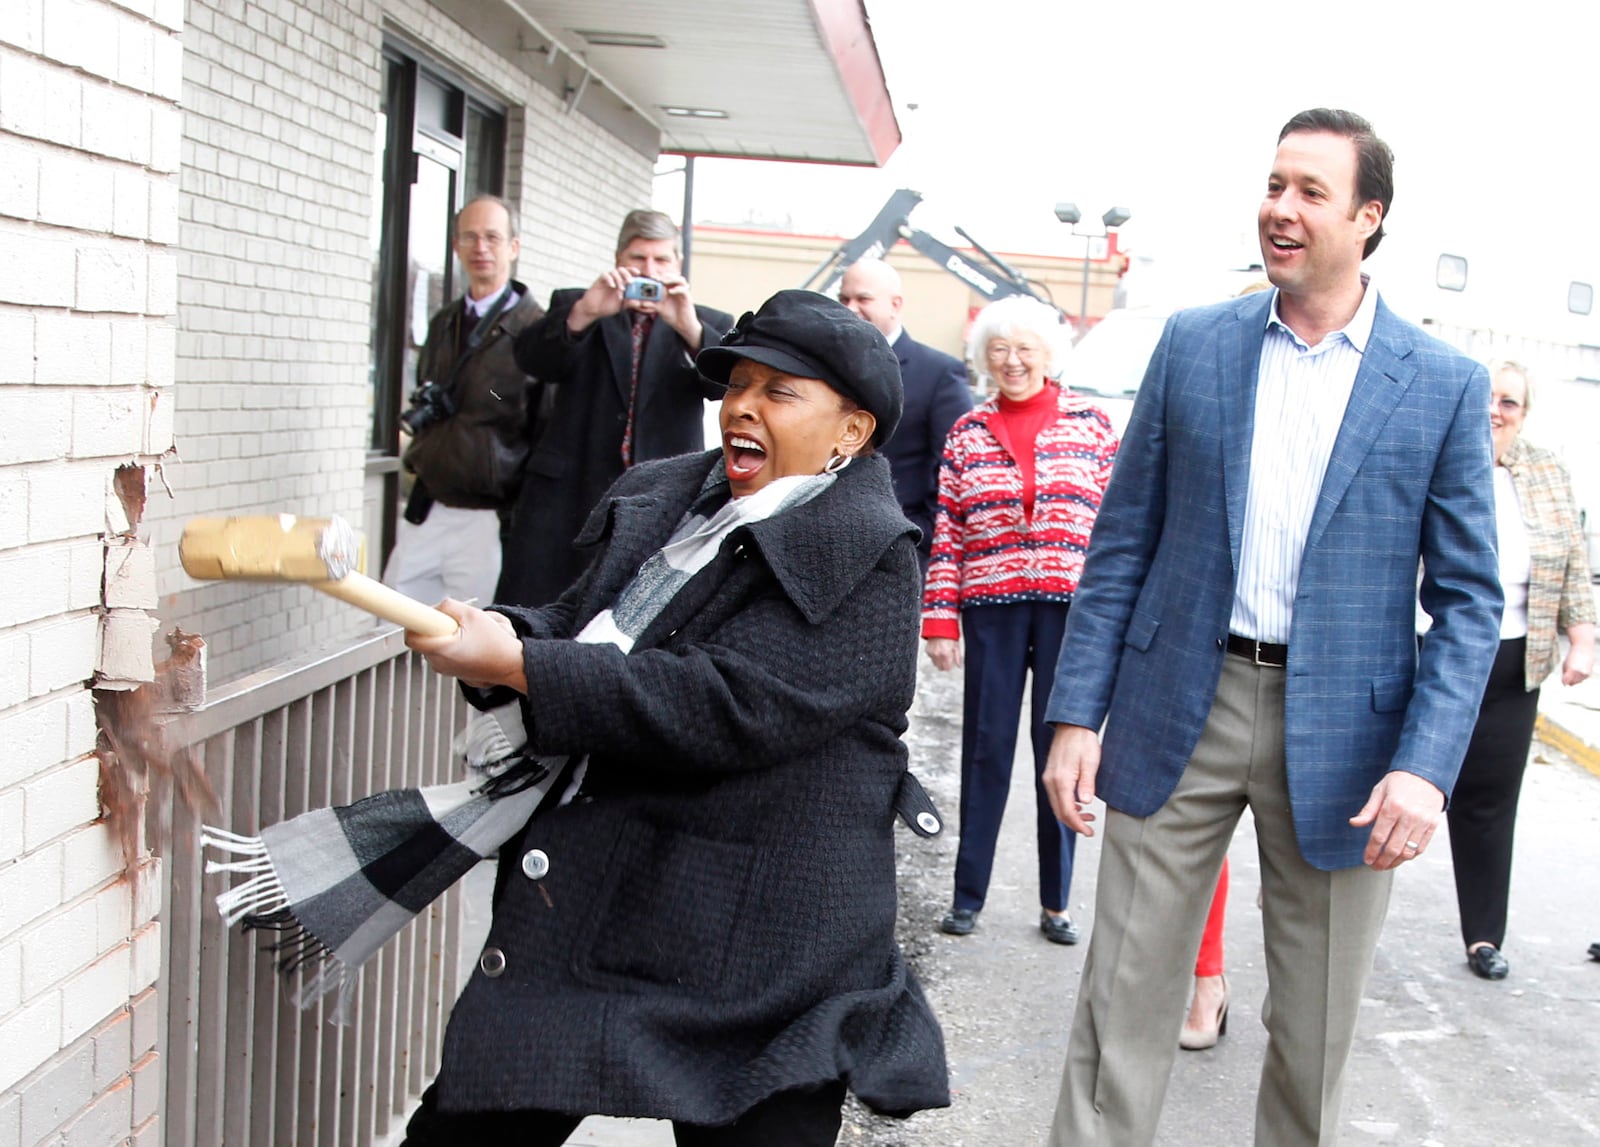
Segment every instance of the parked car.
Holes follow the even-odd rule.
[[[1093,399],[1106,410],[1119,434],[1124,430],[1151,356],[1158,342],[1171,311],[1165,308],[1136,307],[1112,310],[1086,333],[1065,358],[1060,378],[1072,389]]]

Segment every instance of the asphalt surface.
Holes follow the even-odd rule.
[[[1490,984],[1469,973],[1459,939],[1447,839],[1441,832],[1427,855],[1401,870],[1366,996],[1347,1078],[1341,1145],[1400,1144],[1427,1147],[1566,1147],[1600,1142],[1600,967],[1585,951],[1600,933],[1600,776],[1538,742],[1521,799],[1508,943],[1511,978]],[[1053,1108],[1082,964],[1093,925],[1098,839],[1080,841],[1071,904],[1086,940],[1075,948],[1049,944],[1038,932],[1029,766],[1025,740],[1021,743],[989,901],[973,936],[953,939],[936,931],[948,901],[955,842],[960,722],[960,674],[939,674],[925,664],[908,740],[914,767],[952,825],[933,842],[900,832],[901,940],[945,1028],[953,1092],[952,1107],[893,1122],[849,1107],[839,1143],[872,1147],[1005,1147],[1043,1142]],[[1215,1050],[1178,1054],[1158,1140],[1161,1147],[1234,1147],[1251,1142],[1255,1086],[1267,1039],[1258,1017],[1265,990],[1254,832],[1247,814],[1234,840],[1227,940],[1232,1007],[1228,1033]],[[571,1141],[589,1147],[670,1147],[671,1129],[660,1123],[590,1119]]]

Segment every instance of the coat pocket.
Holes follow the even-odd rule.
[[[1413,677],[1408,674],[1375,677],[1371,682],[1371,699],[1372,707],[1375,712],[1393,712],[1403,710],[1409,702],[1413,689]]]
[[[1140,652],[1148,652],[1160,627],[1160,620],[1153,615],[1135,610],[1130,618],[1125,637],[1125,643]]]
[[[642,821],[629,820],[620,832],[595,916],[596,924],[588,962],[591,972],[669,986],[701,988],[719,983],[756,866],[755,850],[751,845],[712,840]]]

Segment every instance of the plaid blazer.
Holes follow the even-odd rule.
[[[1502,594],[1496,572],[1488,371],[1392,313],[1381,299],[1308,530],[1288,645],[1284,742],[1291,810],[1299,849],[1309,864],[1325,871],[1360,865],[1370,831],[1348,822],[1388,771],[1411,771],[1449,794],[1460,768],[1498,642]],[[1208,718],[1222,670],[1242,541],[1258,368],[1272,292],[1179,312],[1170,319],[1141,385],[1095,525],[1069,619],[1045,720],[1105,729],[1096,790],[1108,806],[1138,818],[1152,814],[1175,789]],[[1414,580],[1419,558],[1427,565],[1419,598],[1436,623],[1419,655],[1414,633]]]
[[[1584,537],[1567,468],[1553,452],[1530,444],[1519,437],[1499,460],[1511,474],[1526,532],[1531,556],[1524,688],[1532,692],[1555,670],[1559,660],[1558,634],[1577,625],[1597,620]]]

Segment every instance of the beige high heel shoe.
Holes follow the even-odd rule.
[[[1226,1033],[1229,1004],[1229,994],[1227,982],[1224,975],[1223,980],[1223,997],[1213,1024],[1199,1028],[1190,1027],[1187,1021],[1181,1031],[1179,1043],[1180,1049],[1193,1051],[1209,1049],[1215,1047],[1221,1036]]]

